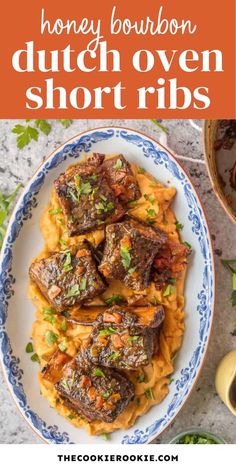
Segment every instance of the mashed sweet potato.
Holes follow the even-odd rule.
[[[165,308],[165,319],[160,336],[160,348],[158,354],[154,356],[151,363],[138,371],[127,374],[135,386],[135,398],[115,421],[109,424],[99,421],[88,422],[76,414],[63,404],[52,384],[45,380],[39,375],[40,387],[43,395],[56,410],[76,427],[84,427],[89,434],[96,435],[103,433],[109,433],[119,428],[126,429],[133,425],[138,417],[145,414],[153,405],[161,402],[168,393],[168,387],[173,369],[173,358],[181,345],[184,328],[184,289],[185,269],[177,279],[170,294],[166,296],[165,289],[157,290],[153,283],[141,293],[146,304],[162,304]],[[36,319],[33,325],[32,334],[35,350],[40,359],[41,367],[45,365],[59,344],[66,345],[67,353],[73,356],[78,352],[84,340],[89,336],[91,328],[87,326],[72,325],[62,316],[45,315],[45,309],[49,305],[34,283],[30,282],[29,291],[29,296],[37,308]],[[143,196],[130,206],[129,214],[146,220],[148,208],[154,209],[156,214],[154,224],[168,234],[171,240],[179,242],[179,235],[175,226],[176,219],[170,205],[176,192],[174,188],[165,187],[142,169],[132,165],[133,171],[136,175]],[[59,205],[54,191],[52,191],[51,199],[41,219],[41,229],[45,242],[45,247],[37,258],[46,257],[51,251],[62,250],[68,244],[75,244],[86,237],[95,247],[104,239],[104,230],[98,230],[82,236],[68,237],[62,215],[58,210]],[[115,294],[120,294],[129,302],[136,294],[118,281],[112,281],[106,292],[92,302],[95,313],[99,312],[98,305],[105,305],[105,300]],[[45,333],[48,329],[56,334],[56,342],[49,347],[45,340]]]

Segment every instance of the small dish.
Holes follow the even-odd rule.
[[[235,165],[236,161],[236,138],[231,136],[235,134],[233,130],[229,128],[235,120],[206,120],[204,126],[204,136],[205,158],[210,179],[215,193],[219,201],[226,212],[233,222],[236,223],[236,190],[232,185],[232,175],[233,169],[236,169]],[[223,138],[226,133],[226,139]]]
[[[180,433],[176,436],[170,441],[170,444],[181,444],[179,441],[186,436],[191,436],[195,435],[210,441],[214,441],[214,443],[219,444],[224,444],[226,443],[224,439],[217,435],[213,433],[209,432],[197,427],[193,428],[190,428]],[[186,444],[188,443],[184,443],[182,444]],[[201,443],[204,444],[204,442]]]
[[[217,392],[222,400],[229,409],[232,414],[236,416],[236,350],[233,350],[226,355],[221,361],[217,368],[215,382]]]

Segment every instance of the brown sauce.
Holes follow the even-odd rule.
[[[234,408],[236,408],[236,377],[235,377],[231,385],[229,394],[229,398],[231,403]]]

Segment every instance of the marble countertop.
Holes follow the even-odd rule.
[[[216,367],[221,357],[229,351],[236,348],[236,309],[232,308],[230,300],[231,288],[230,275],[226,273],[221,263],[221,257],[228,258],[235,256],[234,249],[236,245],[236,233],[235,226],[229,219],[220,205],[214,193],[209,180],[204,162],[197,161],[203,159],[202,137],[200,133],[190,125],[189,120],[165,120],[161,123],[168,127],[169,133],[167,140],[168,145],[179,157],[183,166],[191,177],[202,200],[208,219],[214,246],[216,269],[216,298],[215,317],[212,335],[204,367],[190,397],[173,423],[155,442],[167,443],[173,436],[189,427],[195,426],[202,427],[220,435],[229,443],[236,443],[236,419],[227,409],[221,401],[216,393],[214,385],[214,379]],[[13,191],[19,182],[25,185],[43,159],[60,144],[82,131],[101,126],[109,126],[114,125],[125,126],[141,131],[154,138],[160,139],[160,130],[150,120],[74,120],[72,124],[68,129],[64,129],[60,123],[51,120],[52,130],[48,137],[41,133],[38,142],[32,142],[21,151],[16,148],[16,136],[10,131],[17,122],[13,120],[0,120],[0,189],[4,194]],[[18,411],[9,393],[1,371],[0,372],[0,443],[41,443],[40,439],[34,434]],[[190,157],[192,161],[185,160],[184,157]]]

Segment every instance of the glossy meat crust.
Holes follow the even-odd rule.
[[[99,368],[91,364],[86,363],[83,357],[79,357],[75,359],[64,368],[62,377],[55,387],[67,406],[73,409],[77,413],[90,421],[99,420],[109,423],[113,422],[116,418],[125,408],[132,399],[134,395],[134,386],[124,375],[105,367]]]
[[[130,164],[126,160],[122,154],[120,154],[104,161],[103,165],[103,169],[105,170],[109,183],[115,194],[121,202],[125,204],[131,201],[138,200],[141,196],[141,194],[137,180],[132,171]]]
[[[54,184],[57,196],[64,215],[68,232],[70,236],[77,235],[88,232],[94,229],[101,228],[105,225],[119,220],[124,214],[124,210],[118,199],[109,184],[105,173],[102,166],[104,155],[95,154],[84,163],[78,165],[61,174]]]
[[[87,357],[89,361],[97,365],[129,370],[137,369],[138,367],[147,365],[158,348],[158,340],[159,328],[164,319],[164,311],[162,307],[157,308],[155,316],[149,326],[140,325],[138,318],[131,308],[122,308],[119,306],[114,306],[98,316],[96,323],[94,325],[86,350]]]
[[[99,266],[99,270],[101,271],[105,278],[109,279],[113,278],[121,281],[129,287],[135,290],[142,290],[146,288],[150,282],[150,273],[154,258],[160,248],[167,240],[167,236],[161,231],[133,218],[127,218],[122,222],[107,226],[106,231],[106,240],[103,257]]]
[[[31,279],[35,282],[52,307],[54,307],[59,313],[69,307],[77,305],[102,293],[107,288],[98,271],[92,253],[90,246],[84,242],[78,246],[66,251],[54,253],[48,257],[32,263],[29,271]]]

